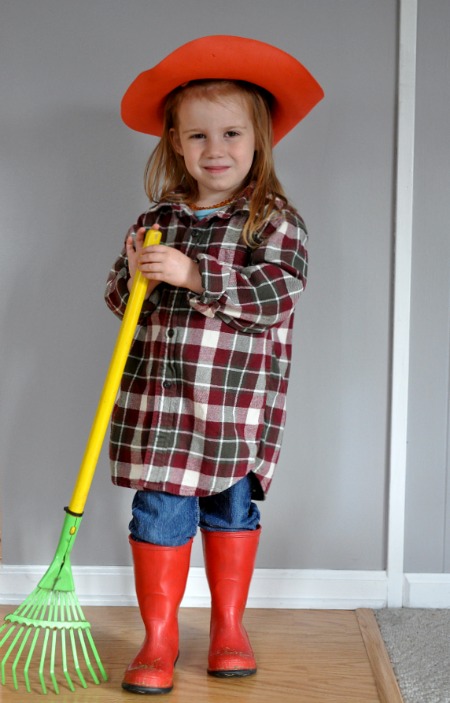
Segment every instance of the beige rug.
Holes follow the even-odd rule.
[[[450,703],[450,610],[436,609],[384,609],[375,611],[375,616],[401,690],[405,703]]]

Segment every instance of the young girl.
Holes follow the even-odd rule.
[[[178,656],[178,610],[185,590],[193,537],[201,527],[206,571],[212,599],[208,673],[220,677],[242,677],[256,673],[256,661],[242,621],[253,571],[260,534],[260,514],[254,500],[263,499],[269,488],[278,457],[285,418],[285,400],[289,374],[294,307],[305,285],[307,268],[306,233],[302,219],[287,201],[274,170],[272,147],[324,96],[319,85],[296,59],[276,48],[252,39],[215,35],[196,40],[176,50],[154,68],[139,75],[124,95],[121,114],[128,127],[161,137],[146,168],[146,190],[152,205],[129,231],[122,252],[111,271],[106,288],[106,303],[120,318],[124,313],[133,277],[138,269],[148,281],[148,291],[112,418],[110,448],[113,483],[135,489],[129,539],[133,556],[137,596],[146,632],[145,643],[126,671],[122,687],[136,693],[167,693],[172,689],[174,665]],[[161,230],[162,244],[143,248],[144,233],[149,227]]]

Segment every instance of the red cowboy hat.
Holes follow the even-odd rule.
[[[324,96],[322,88],[302,64],[289,54],[269,44],[253,39],[223,35],[201,37],[179,47],[154,67],[139,74],[126,91],[121,104],[121,116],[126,125],[135,130],[161,137],[163,126],[164,104],[169,93],[182,84],[197,79],[226,79],[246,81],[262,87],[273,96],[272,119],[275,144],[293,128]]]

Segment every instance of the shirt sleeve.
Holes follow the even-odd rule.
[[[252,252],[251,259],[248,266],[238,269],[207,254],[198,254],[198,260],[204,293],[199,296],[192,294],[189,302],[193,308],[209,317],[217,316],[238,331],[253,333],[263,332],[268,328],[280,324],[291,314],[298,299],[306,284],[308,261],[306,246],[307,240],[307,233],[301,218],[293,217],[279,217],[269,222],[262,234],[263,243]]]

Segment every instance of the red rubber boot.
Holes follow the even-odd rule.
[[[256,673],[256,663],[250,642],[242,621],[254,568],[260,533],[260,527],[253,531],[227,532],[202,532],[206,573],[211,593],[211,612],[210,645],[208,661],[208,673],[217,677],[244,677]]]
[[[130,539],[134,563],[135,585],[141,616],[145,626],[146,636],[141,649],[126,670],[122,685],[125,690],[142,694],[160,694],[169,693],[173,687],[173,672],[175,663],[178,657],[179,633],[178,628],[178,612],[185,590],[189,569],[192,540],[180,547],[168,547],[135,541]]]

